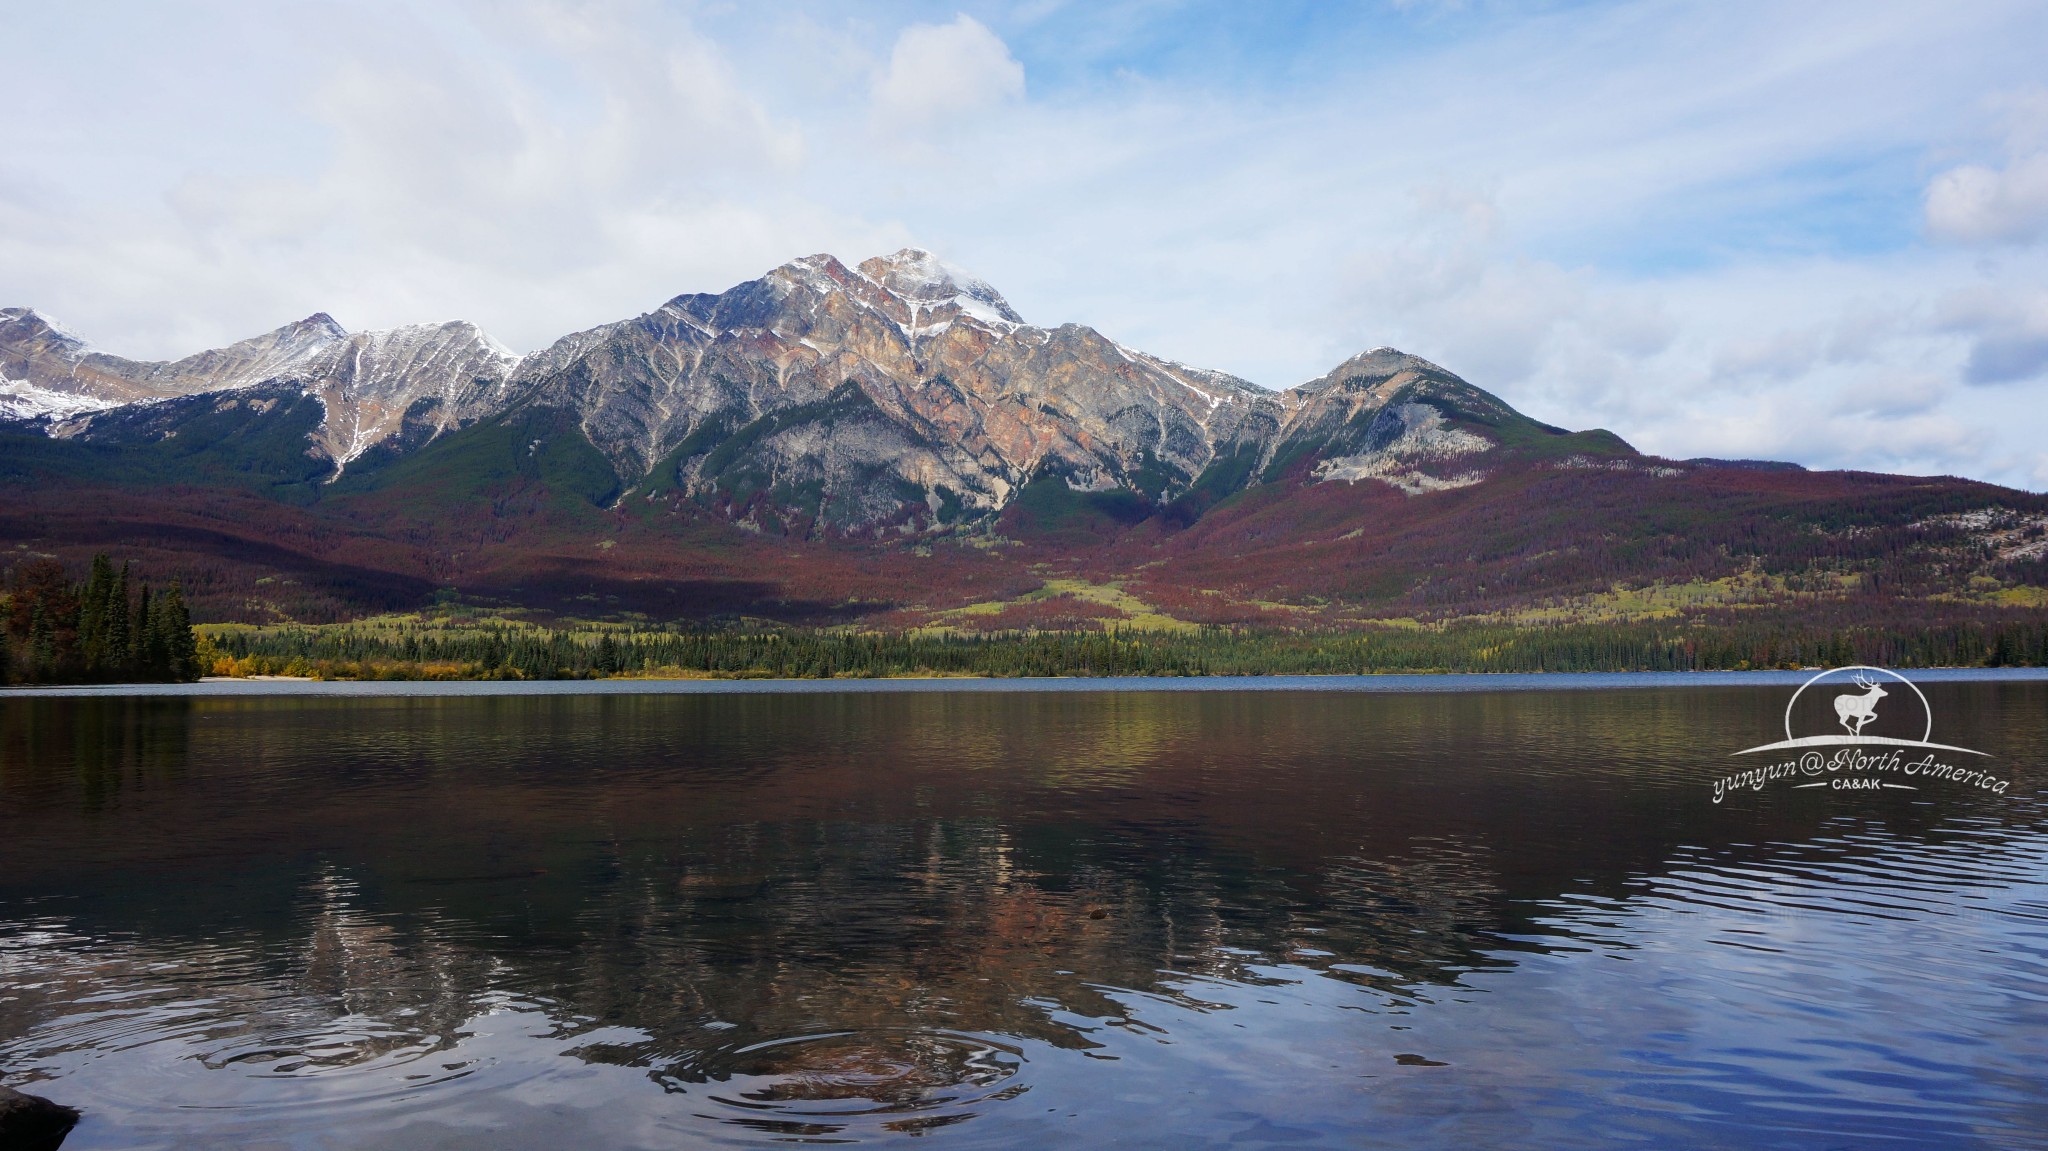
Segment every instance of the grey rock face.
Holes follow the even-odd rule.
[[[507,384],[519,358],[496,344],[472,323],[457,321],[348,335],[284,378],[299,383],[323,402],[327,418],[314,436],[320,449],[342,467],[400,430],[408,420],[428,426],[432,435],[503,411],[508,399]]]
[[[324,312],[253,338],[174,361],[135,361],[92,350],[84,341],[32,309],[0,309],[0,376],[50,390],[121,404],[239,387],[292,374],[346,337],[347,333]]]
[[[1432,362],[1388,348],[1376,348],[1351,358],[1327,374],[1283,394],[1288,409],[1274,441],[1275,448],[1315,437],[1341,436],[1345,428],[1369,428],[1371,416],[1405,390],[1415,395],[1453,398],[1463,407],[1476,407],[1493,417],[1515,417],[1512,410]]]
[[[1368,352],[1285,394],[1131,350],[1080,324],[1044,328],[1027,323],[993,287],[915,248],[848,266],[828,254],[798,259],[723,293],[682,295],[647,314],[567,336],[542,351],[517,358],[465,321],[352,334],[321,314],[236,345],[161,364],[99,354],[32,310],[0,310],[0,407],[43,420],[54,435],[79,434],[107,416],[91,410],[266,383],[292,385],[319,399],[326,413],[308,449],[341,469],[381,442],[408,451],[445,433],[525,406],[568,412],[630,490],[682,492],[726,509],[740,523],[807,518],[843,528],[922,524],[997,511],[1031,480],[1053,478],[1081,491],[1127,490],[1162,505],[1195,485],[1233,487],[1319,461],[1315,479],[1381,479],[1411,491],[1428,489],[1404,461],[1484,452],[1493,442],[1470,432],[1447,432],[1418,410],[1382,419],[1391,404],[1445,401],[1459,410],[1522,418],[1434,364],[1384,348]]]
[[[519,360],[466,321],[351,334],[322,312],[264,335],[174,361],[136,361],[101,353],[32,309],[0,310],[0,374],[10,392],[0,398],[17,418],[45,417],[54,435],[87,433],[97,412],[113,407],[274,383],[295,384],[322,401],[327,418],[313,436],[312,449],[341,467],[398,430],[410,414],[436,432],[503,410],[503,386]]]
[[[1182,489],[1215,458],[1219,446],[1270,434],[1284,407],[1272,394],[1231,376],[1177,365],[1126,349],[1084,326],[1041,328],[1027,324],[993,288],[911,248],[849,268],[828,254],[800,259],[722,294],[681,296],[646,316],[566,338],[522,363],[513,387],[529,400],[574,406],[591,438],[626,476],[650,476],[700,494],[745,486],[729,474],[739,467],[754,490],[793,490],[823,484],[825,505],[861,510],[848,523],[870,518],[877,500],[853,497],[853,487],[872,488],[876,470],[897,482],[904,501],[952,500],[969,509],[994,510],[1035,474],[1058,474],[1078,489],[1132,488],[1152,497]],[[743,453],[723,452],[719,446],[739,434],[748,437]],[[849,426],[846,405],[856,395],[866,414]],[[818,421],[835,415],[831,437]]]
[[[1483,434],[1441,428],[1441,419],[1431,420],[1413,407],[1434,405],[1439,417],[1449,411],[1483,425],[1535,424],[1494,397],[1431,362],[1390,348],[1376,348],[1351,358],[1327,374],[1282,394],[1285,412],[1273,434],[1264,442],[1261,465],[1268,476],[1304,460],[1322,460],[1313,475],[1325,481],[1379,478],[1412,494],[1436,488],[1401,481],[1410,470],[1399,468],[1379,475],[1380,465],[1364,466],[1362,455],[1393,451],[1400,460],[1441,459],[1489,451],[1496,443]],[[1360,457],[1347,467],[1330,463],[1339,458]]]
[[[1440,409],[1424,403],[1398,402],[1381,407],[1368,425],[1362,451],[1348,455],[1326,455],[1316,466],[1313,473],[1318,480],[1341,480],[1353,483],[1370,478],[1386,482],[1411,495],[1472,485],[1485,479],[1483,472],[1467,471],[1442,476],[1423,469],[1425,465],[1446,463],[1489,450],[1494,445],[1481,435],[1449,426]]]

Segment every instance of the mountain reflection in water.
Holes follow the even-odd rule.
[[[301,1147],[628,1147],[932,1137],[967,1146],[1356,1146],[1362,1136],[1402,1145],[2023,1146],[2048,1131],[2048,838],[2037,793],[2048,683],[1975,683],[1928,689],[1945,734],[1993,753],[2018,782],[2005,798],[1957,789],[1856,795],[1770,790],[1710,802],[1728,753],[1768,735],[1786,692],[1752,687],[1497,694],[968,694],[279,699],[0,699],[0,1078],[86,1110],[67,1148],[274,1145]]]

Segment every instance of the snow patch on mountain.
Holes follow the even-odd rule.
[[[1201,369],[1132,349],[1111,340],[1111,347],[1123,358],[1134,365],[1152,370],[1200,397],[1212,411],[1223,405],[1236,402],[1252,385],[1223,373]],[[1190,380],[1191,376],[1205,381],[1209,386],[1205,387]]]
[[[498,340],[476,325],[468,321],[453,321],[473,331],[481,346],[514,367],[523,360],[524,356]]]
[[[27,421],[44,420],[59,421],[120,406],[113,402],[89,396],[58,391],[21,380],[10,380],[0,376],[0,419]]]

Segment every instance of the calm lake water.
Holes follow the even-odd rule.
[[[1716,804],[1712,781],[1746,765],[1729,753],[1780,738],[1790,688],[1778,682],[1514,692],[963,692],[0,698],[0,1080],[85,1109],[72,1148],[673,1148],[843,1142],[968,1148],[2048,1147],[2048,682],[1930,682],[1937,740],[1982,749],[2008,793],[1936,782],[1911,790],[1745,789]]]

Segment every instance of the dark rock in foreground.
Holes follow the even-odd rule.
[[[79,1120],[81,1112],[38,1096],[22,1093],[0,1085],[0,1151],[55,1151]]]

